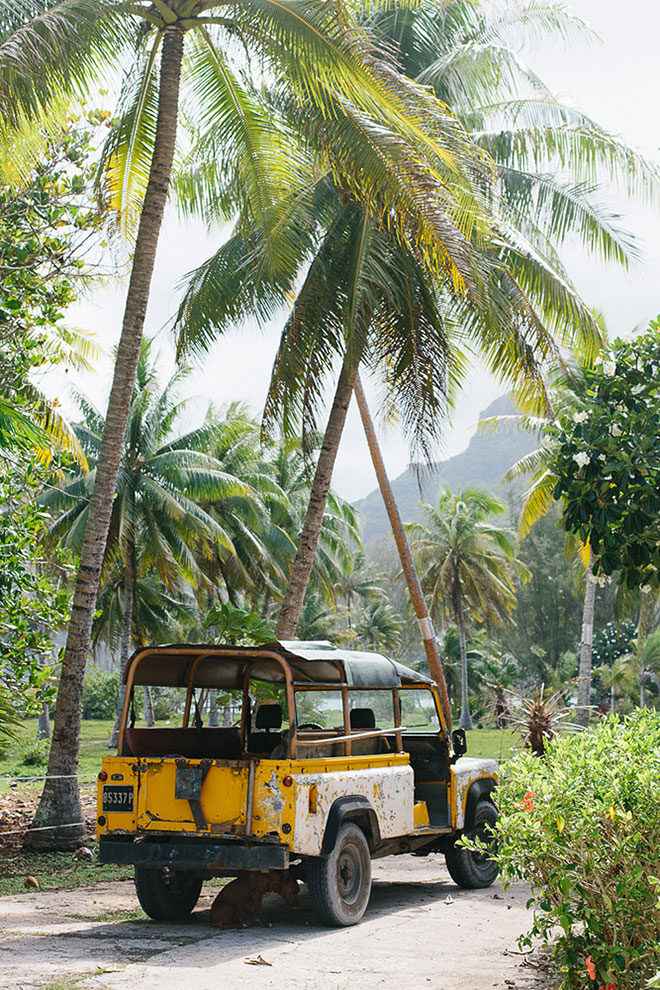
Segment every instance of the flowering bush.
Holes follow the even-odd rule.
[[[591,731],[552,739],[543,760],[523,751],[507,764],[507,772],[496,795],[500,812],[497,855],[504,880],[526,879],[532,885],[533,929],[523,940],[528,945],[534,935],[554,944],[562,975],[561,987],[601,990],[640,990],[660,969],[660,754],[660,713],[639,709],[625,718],[608,717]]]
[[[586,391],[581,408],[560,414],[558,423],[549,429],[547,438],[554,450],[552,468],[558,479],[553,495],[563,503],[563,525],[584,543],[589,542],[594,555],[593,572],[605,578],[619,569],[629,587],[660,586],[660,322],[655,321],[649,332],[629,342],[617,341],[609,355],[593,370],[584,372]]]

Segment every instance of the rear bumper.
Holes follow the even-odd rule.
[[[130,864],[156,868],[216,870],[222,871],[239,870],[283,870],[289,867],[289,848],[284,846],[267,844],[244,845],[239,843],[169,842],[114,840],[102,837],[99,842],[99,857],[101,862],[115,864]]]

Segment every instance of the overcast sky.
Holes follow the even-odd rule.
[[[660,161],[660,63],[656,57],[660,31],[660,2],[649,0],[573,0],[572,9],[591,24],[603,43],[562,45],[524,53],[524,57],[559,97],[568,101],[648,155]],[[646,261],[627,274],[590,261],[574,250],[567,255],[572,277],[588,304],[604,311],[612,333],[626,333],[660,313],[660,219],[657,208],[621,199],[614,204],[640,242]],[[189,379],[186,387],[201,417],[210,399],[218,406],[235,399],[246,400],[256,415],[261,411],[281,324],[277,321],[263,331],[245,326],[223,338]],[[165,376],[174,368],[167,324],[176,306],[176,287],[183,275],[209,255],[222,238],[221,230],[210,236],[198,224],[181,224],[172,212],[166,220],[157,261],[145,333],[156,337]],[[357,499],[376,487],[357,413],[352,404],[335,473],[334,485],[345,498]],[[103,347],[109,351],[118,338],[123,307],[125,285],[99,290],[76,307],[71,323],[94,331]],[[504,390],[484,373],[476,373],[458,404],[453,426],[443,439],[442,456],[452,455],[465,447],[482,409]],[[398,475],[408,463],[407,447],[393,426],[379,428],[390,477]],[[103,360],[96,375],[75,378],[77,383],[102,406],[109,387],[111,368],[109,360]],[[67,406],[68,376],[52,375],[46,387]],[[374,410],[378,409],[378,395],[371,394]]]

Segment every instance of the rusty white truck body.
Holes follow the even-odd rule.
[[[118,755],[104,758],[99,776],[97,830],[102,861],[135,864],[138,896],[151,917],[179,917],[192,910],[204,877],[239,874],[244,871],[295,869],[301,878],[308,878],[319,915],[332,924],[353,924],[367,904],[364,897],[370,858],[405,852],[445,852],[451,870],[467,885],[483,886],[495,879],[492,861],[473,875],[471,855],[455,848],[455,840],[466,832],[482,833],[481,818],[493,818],[492,792],[497,782],[496,762],[454,756],[435,684],[423,675],[381,655],[340,650],[325,643],[275,643],[256,648],[209,646],[151,647],[137,651],[128,664]],[[135,699],[142,685],[168,699],[174,710],[168,724],[145,728],[136,723]],[[218,696],[223,702],[225,725],[212,725]]]

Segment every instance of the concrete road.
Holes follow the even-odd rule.
[[[69,891],[37,892],[0,899],[0,989],[29,990],[51,983],[61,990],[261,990],[383,990],[489,990],[493,987],[543,988],[547,984],[517,950],[516,939],[529,925],[530,917],[525,907],[528,891],[522,884],[504,892],[499,884],[485,891],[460,892],[448,877],[442,857],[417,858],[408,856],[374,862],[374,889],[363,923],[350,929],[325,929],[315,921],[304,886],[299,909],[294,911],[273,894],[265,900],[265,914],[273,927],[219,932],[209,927],[209,909],[217,890],[207,886],[192,918],[185,925],[148,922],[140,912],[131,882],[104,884]]]

